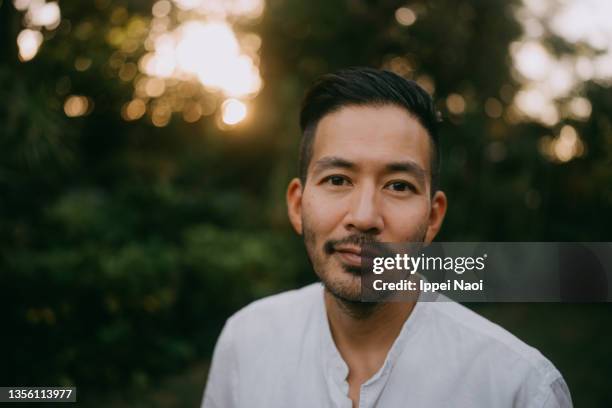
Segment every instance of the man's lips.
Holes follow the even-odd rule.
[[[362,253],[361,249],[359,247],[345,246],[339,246],[334,248],[334,252],[338,255],[341,260],[346,263],[355,266],[362,266],[362,260],[366,260]]]
[[[361,248],[356,246],[352,246],[340,245],[339,246],[335,246],[334,249],[336,252],[351,253],[351,254],[360,255],[361,253]]]

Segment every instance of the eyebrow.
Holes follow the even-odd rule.
[[[386,165],[386,169],[388,173],[394,173],[401,172],[410,174],[414,176],[417,180],[417,182],[424,186],[426,177],[426,172],[421,166],[416,163],[412,161],[403,161],[401,162],[393,162]]]
[[[385,167],[386,173],[407,173],[414,176],[417,180],[417,182],[423,186],[425,185],[426,171],[419,165],[413,161],[410,160],[406,161],[394,162],[388,163]],[[314,165],[313,173],[317,173],[334,168],[342,168],[351,170],[357,168],[356,164],[345,159],[335,156],[327,156],[329,157],[324,157],[316,161]]]
[[[353,169],[357,166],[355,164],[345,159],[335,156],[329,156],[320,159],[316,161],[314,165],[314,169],[313,173],[321,172],[328,169],[335,168]]]

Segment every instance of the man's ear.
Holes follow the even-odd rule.
[[[288,215],[291,223],[295,231],[301,236],[303,231],[302,222],[302,195],[303,189],[301,181],[297,178],[293,178],[289,184],[287,189],[286,196]]]
[[[428,221],[428,226],[425,238],[425,243],[431,243],[439,231],[443,222],[446,213],[447,207],[447,200],[446,196],[443,191],[437,190],[432,199],[432,201],[430,213]]]

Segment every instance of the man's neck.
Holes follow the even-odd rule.
[[[389,351],[414,307],[415,303],[388,302],[375,304],[348,302],[338,298],[325,289],[324,296],[327,314],[333,339],[340,354],[346,363],[349,369],[347,380],[349,387],[348,397],[353,401],[353,407],[357,407],[359,403],[361,385],[367,381],[382,367]]]
[[[348,302],[338,298],[325,289],[325,303],[333,339],[340,353],[350,367],[352,361],[362,362],[369,368],[380,367],[404,324],[414,308],[415,302],[406,303],[398,302],[372,303]]]

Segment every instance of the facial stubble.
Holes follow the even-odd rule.
[[[302,215],[303,236],[304,242],[312,268],[322,282],[326,290],[333,295],[340,307],[348,314],[357,319],[366,319],[387,302],[362,302],[361,297],[361,278],[362,271],[360,267],[344,264],[340,266],[354,279],[359,280],[357,293],[353,284],[342,279],[334,281],[325,266],[329,266],[337,244],[353,244],[357,245],[372,244],[379,242],[372,234],[353,234],[338,240],[328,240],[318,247],[315,236],[310,227],[307,219]],[[416,242],[423,243],[427,232],[427,222],[423,222],[413,236],[407,238],[402,242]]]

